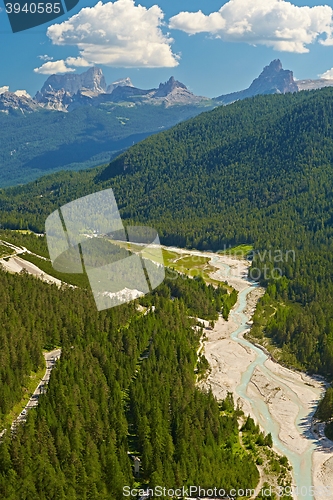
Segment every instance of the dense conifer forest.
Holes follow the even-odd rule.
[[[198,114],[203,110],[200,106],[190,105],[165,107],[164,105],[139,105],[135,106],[111,103],[104,103],[97,107],[84,106],[67,113],[53,110],[42,109],[31,113],[24,113],[20,110],[11,110],[10,115],[0,112],[0,127],[2,131],[0,138],[0,186],[5,187],[29,182],[44,175],[64,169],[73,171],[93,167],[111,159],[135,143],[162,129],[167,129],[180,122]]]
[[[171,487],[195,484],[208,488],[218,484],[226,488],[256,487],[259,475],[252,456],[244,451],[239,454],[238,421],[230,403],[220,407],[210,392],[204,393],[195,387],[195,369],[198,361],[196,352],[202,332],[195,327],[196,320],[190,317],[194,309],[199,316],[215,319],[228,295],[227,290],[206,286],[201,279],[191,279],[170,273],[165,281],[153,294],[142,299],[140,311],[137,302],[98,313],[90,292],[77,288],[49,286],[28,275],[15,276],[0,271],[2,300],[1,323],[0,419],[22,395],[22,380],[41,365],[42,348],[62,345],[62,355],[53,371],[48,390],[40,399],[38,408],[29,412],[26,425],[18,426],[12,437],[7,431],[0,445],[0,495],[7,500],[28,499],[120,499],[125,485],[162,485]],[[134,478],[129,452],[141,456],[140,478]]]

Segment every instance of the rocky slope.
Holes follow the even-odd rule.
[[[282,67],[281,61],[278,59],[273,61],[263,69],[262,73],[252,83],[249,88],[241,91],[219,96],[215,100],[222,104],[228,104],[238,100],[240,100],[257,95],[270,94],[284,94],[288,92],[296,92],[299,90],[293,76],[293,72],[289,70],[284,70]]]
[[[51,75],[44,84],[41,90],[42,95],[46,92],[63,90],[72,95],[78,92],[80,89],[85,88],[97,93],[105,92],[107,87],[104,75],[101,69],[96,67],[92,67],[82,74],[68,73],[61,75]]]
[[[304,90],[313,90],[322,88],[326,87],[330,87],[333,86],[333,79],[316,79],[314,80],[309,79],[305,80],[298,80],[295,82],[297,86],[299,91]]]
[[[7,86],[0,87],[0,110],[8,113],[20,110],[24,113],[35,111],[42,108],[66,112],[71,111],[83,106],[90,106],[99,107],[100,105],[126,103],[133,106],[143,104],[157,105],[162,104],[166,107],[178,105],[203,106],[212,108],[217,105],[225,104],[262,94],[282,94],[304,90],[311,90],[329,86],[333,86],[333,80],[324,79],[312,80],[295,80],[292,71],[283,69],[281,61],[278,59],[271,62],[251,84],[247,89],[220,96],[214,99],[194,95],[185,85],[172,77],[166,83],[160,83],[159,88],[143,89],[135,87],[129,78],[120,79],[108,85],[101,69],[93,67],[80,74],[67,73],[62,75],[52,75],[47,79],[42,88],[33,99],[24,91],[17,91],[11,94]]]
[[[206,101],[211,101],[208,98],[197,96],[190,92],[184,84],[178,81],[172,76],[168,81],[159,85],[158,89],[143,90],[132,86],[117,86],[112,92],[110,99],[114,102],[128,101],[131,102],[141,102],[145,104],[159,104],[163,103],[167,106],[179,104],[197,104]]]
[[[6,91],[0,94],[0,112],[7,114],[17,114],[17,111],[24,114],[36,111],[41,108],[38,102],[37,102],[29,96],[29,97],[19,90],[18,93]]]

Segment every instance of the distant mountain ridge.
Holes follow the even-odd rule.
[[[248,89],[211,99],[195,95],[181,82],[172,77],[155,88],[143,89],[135,87],[129,78],[118,79],[109,85],[100,68],[90,68],[79,75],[71,73],[60,75],[51,75],[33,99],[23,90],[9,92],[8,86],[0,86],[0,125],[2,132],[0,136],[0,187],[22,183],[39,178],[47,172],[53,172],[61,169],[72,170],[86,169],[107,162],[124,150],[148,136],[169,128],[192,117],[220,106],[260,94],[280,94],[295,93],[301,90],[314,89],[333,85],[333,80],[309,80],[295,81],[292,71],[283,69],[280,61],[276,60],[271,62],[253,82]]]
[[[51,75],[45,82],[40,91],[32,99],[25,91],[9,92],[8,86],[0,87],[0,111],[9,112],[19,110],[23,113],[37,111],[41,108],[66,112],[71,111],[81,106],[93,106],[97,107],[101,104],[110,103],[130,102],[140,104],[163,104],[167,107],[175,105],[207,105],[216,106],[210,98],[195,95],[182,83],[178,81],[172,76],[167,82],[161,83],[158,88],[142,89],[135,87],[129,78],[119,79],[108,85],[101,69],[94,67],[80,74],[67,73],[62,75]],[[25,98],[30,99],[28,104]],[[20,97],[24,97],[20,102]]]
[[[72,95],[78,92],[80,89],[85,88],[89,89],[97,93],[105,92],[107,87],[104,75],[101,69],[96,67],[92,67],[82,74],[68,73],[61,75],[51,75],[44,84],[40,92],[43,94],[46,92],[63,90]]]
[[[48,77],[40,91],[32,98],[24,91],[9,92],[9,87],[0,87],[0,111],[7,113],[19,110],[23,113],[38,111],[43,108],[65,112],[74,110],[82,106],[93,106],[98,107],[106,103],[132,103],[132,105],[147,104],[157,105],[162,104],[166,107],[178,105],[206,106],[212,108],[221,104],[226,105],[238,100],[266,94],[282,94],[304,90],[311,90],[329,86],[333,86],[333,79],[303,80],[295,80],[292,71],[283,69],[281,61],[276,59],[263,69],[262,73],[255,79],[247,89],[219,96],[213,99],[193,94],[187,87],[172,76],[167,82],[160,83],[158,88],[142,89],[135,87],[129,77],[120,79],[108,85],[101,68],[93,67],[80,74],[68,73],[60,75],[52,75]]]
[[[258,95],[275,94],[284,94],[290,92],[297,92],[299,89],[294,79],[292,71],[283,69],[281,61],[278,59],[272,61],[269,65],[265,67],[259,77],[254,80],[248,89],[220,96],[215,100],[223,104],[228,104],[235,101],[240,100]]]
[[[298,92],[304,90],[313,90],[333,86],[333,79],[317,79],[313,80],[309,79],[301,80],[295,80],[292,71],[283,69],[281,61],[276,59],[263,69],[262,73],[255,79],[247,89],[220,96],[214,99],[217,103],[226,105],[236,101],[241,100],[259,95],[276,94],[284,94],[292,92]]]
[[[51,75],[44,84],[40,92],[37,92],[35,99],[41,106],[62,111],[71,111],[80,106],[98,106],[103,103],[110,102],[118,103],[121,102],[129,102],[149,104],[163,104],[167,106],[171,106],[177,104],[196,104],[202,101],[211,101],[208,98],[196,96],[191,92],[187,88],[183,83],[179,82],[172,77],[166,83],[160,83],[159,87],[146,90],[135,87],[129,78],[120,79],[107,86],[102,69],[94,67],[79,75],[70,73],[62,75]]]

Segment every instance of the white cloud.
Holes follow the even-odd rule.
[[[331,70],[328,70],[322,74],[317,76],[323,79],[333,79],[333,68],[329,69]]]
[[[172,38],[162,33],[161,27],[163,22],[164,14],[157,4],[149,8],[140,5],[136,6],[134,0],[118,0],[104,4],[100,1],[93,7],[83,8],[80,12],[61,24],[54,24],[48,28],[47,33],[54,45],[70,45],[78,47],[80,54],[80,59],[89,65],[100,64],[117,67],[173,67],[178,65],[179,56],[173,54],[171,48]]]
[[[34,69],[34,72],[40,74],[55,74],[59,73],[72,72],[76,69],[72,69],[67,66],[64,60],[59,60],[57,61],[49,61],[45,63],[40,67]]]
[[[66,60],[66,64],[70,66],[81,67],[88,67],[92,65],[84,59],[80,57],[74,58],[76,57],[68,57]]]
[[[74,58],[76,57],[69,57],[65,60],[59,60],[51,62],[45,62],[41,67],[33,69],[35,73],[44,74],[53,74],[69,72],[73,72],[76,70],[73,68],[70,66],[79,67],[88,67],[92,65],[84,59],[80,57]]]
[[[333,9],[326,5],[311,7],[307,6],[299,7],[285,0],[228,0],[219,11],[206,15],[201,12],[181,12],[170,19],[170,28],[181,30],[187,33],[192,34],[207,32],[226,41],[235,42],[244,42],[254,45],[259,44],[268,46],[280,51],[302,53],[309,52],[307,46],[317,40],[326,45],[333,44],[332,32],[333,28]]]
[[[51,57],[45,54],[46,55],[40,55],[37,57],[43,61],[52,61],[53,59],[53,57]]]

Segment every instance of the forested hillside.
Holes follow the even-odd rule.
[[[62,356],[53,372],[47,392],[41,396],[38,408],[29,412],[26,425],[18,427],[13,436],[7,432],[0,444],[0,497],[8,500],[65,499],[121,499],[124,485],[134,485],[132,465],[128,452],[138,454],[141,459],[139,485],[163,485],[170,487],[199,484],[206,488],[219,484],[226,488],[252,488],[257,484],[259,475],[252,456],[244,450],[240,453],[236,414],[228,402],[224,407],[228,412],[224,414],[211,393],[204,393],[195,387],[195,371],[199,341],[202,331],[193,328],[196,321],[191,317],[194,294],[196,314],[213,318],[221,310],[226,290],[205,286],[201,279],[169,278],[153,294],[140,300],[148,314],[138,311],[136,302],[98,313],[90,292],[66,287],[62,290],[39,281],[27,275],[11,276],[0,271],[3,303],[0,326],[1,346],[0,397],[2,415],[20,396],[20,379],[41,364],[41,347],[62,345]]]
[[[81,107],[69,113],[47,110],[24,114],[19,110],[10,114],[0,113],[0,126],[2,132],[0,138],[0,187],[26,183],[49,173],[63,169],[76,170],[93,167],[111,159],[117,154],[153,133],[166,129],[201,112],[205,108],[189,105],[171,107],[148,105],[133,106],[125,104],[104,103],[97,107]]]
[[[265,334],[284,351],[289,363],[333,377],[333,244],[332,240],[333,226],[333,89],[327,89],[283,95],[261,96],[216,109],[150,138],[132,148],[105,167],[78,174],[59,174],[22,187],[0,192],[1,222],[8,227],[27,227],[42,232],[45,218],[55,207],[82,195],[112,186],[123,217],[130,222],[148,223],[157,228],[163,243],[217,250],[229,245],[248,243],[255,247],[254,264],[261,283],[269,287],[261,306],[274,303],[275,311],[265,323],[257,315],[254,333],[259,337]],[[279,268],[282,279],[273,280],[271,270]],[[275,259],[276,252],[280,252],[280,260]]]

